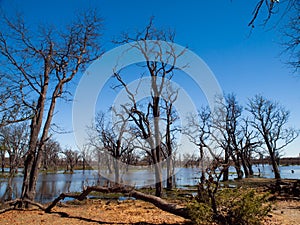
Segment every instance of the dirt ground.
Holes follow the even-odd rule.
[[[90,200],[87,202],[82,204],[74,205],[65,204],[54,208],[53,213],[49,214],[37,209],[25,210],[15,210],[6,212],[0,215],[0,224],[14,225],[21,224],[39,224],[50,225],[55,224],[59,225],[66,224],[135,224],[144,224],[148,225],[153,224],[188,224],[189,221],[169,213],[163,211],[148,203],[137,200],[137,201],[130,200],[121,202],[105,200]],[[265,219],[264,224],[271,224],[296,225],[300,225],[300,201],[279,201],[274,204],[272,212]]]

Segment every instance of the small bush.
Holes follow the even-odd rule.
[[[189,214],[193,223],[193,224],[202,225],[207,225],[212,223],[213,221],[213,213],[211,208],[208,204],[200,202],[194,201],[188,205]]]
[[[263,194],[259,193],[253,189],[225,189],[220,192],[217,198],[218,204],[220,208],[220,212],[224,217],[226,219],[226,223],[229,224],[243,225],[250,224],[257,225],[261,224],[262,218],[266,216],[271,210],[271,205],[267,202],[268,194]]]
[[[263,217],[265,217],[271,209],[271,205],[267,201],[268,194],[263,194],[259,193],[253,189],[241,189],[224,189],[219,191],[216,197],[217,205],[218,215],[214,215],[211,206],[209,202],[205,203],[201,202],[193,202],[188,206],[193,223],[198,225],[211,224],[215,222],[219,224],[236,225],[244,225],[248,224],[255,225],[260,225]]]

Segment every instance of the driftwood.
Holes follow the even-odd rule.
[[[128,195],[137,199],[145,201],[153,204],[164,211],[168,212],[175,215],[180,216],[187,219],[191,219],[187,209],[183,207],[179,207],[179,206],[175,204],[169,203],[165,200],[155,196],[142,193],[131,188],[122,187],[118,187],[120,186],[110,188],[98,186],[87,186],[80,194],[64,193],[60,194],[45,210],[45,212],[50,213],[52,208],[56,206],[56,204],[67,197],[73,198],[78,200],[81,201],[85,199],[89,193],[93,191],[97,192],[106,193],[123,193],[128,194]]]

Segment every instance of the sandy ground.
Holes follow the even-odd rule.
[[[187,224],[189,221],[182,218],[163,211],[148,203],[140,201],[124,201],[120,202],[104,200],[90,200],[86,203],[78,205],[68,205],[58,206],[54,208],[53,213],[49,214],[43,212],[37,209],[25,210],[15,210],[6,212],[0,215],[0,225],[27,224],[44,224],[50,225],[55,224],[59,225],[64,224],[133,224]],[[269,225],[267,224],[300,225],[300,201],[278,201],[273,207],[273,209],[269,216],[265,218],[264,224]]]

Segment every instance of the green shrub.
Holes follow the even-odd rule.
[[[197,225],[212,224],[212,222],[216,222],[217,224],[238,225],[247,225],[245,224],[257,225],[261,224],[262,218],[266,216],[271,209],[271,205],[267,202],[268,194],[263,194],[259,193],[253,189],[241,189],[224,189],[219,191],[216,196],[217,206],[218,215],[214,215],[211,206],[210,201],[205,203],[196,201],[189,204],[188,208],[189,210],[192,222]]]
[[[211,208],[208,204],[200,202],[194,201],[187,206],[190,216],[193,223],[193,224],[202,225],[207,225],[212,223],[213,221],[213,213]]]
[[[226,223],[229,224],[243,225],[250,224],[257,225],[261,224],[262,218],[266,216],[270,212],[271,208],[271,204],[266,202],[269,194],[264,193],[264,194],[259,193],[253,189],[245,189],[239,188],[241,189],[225,189],[219,192],[219,196],[217,196],[218,205],[220,209],[219,210],[220,212],[226,220]]]

